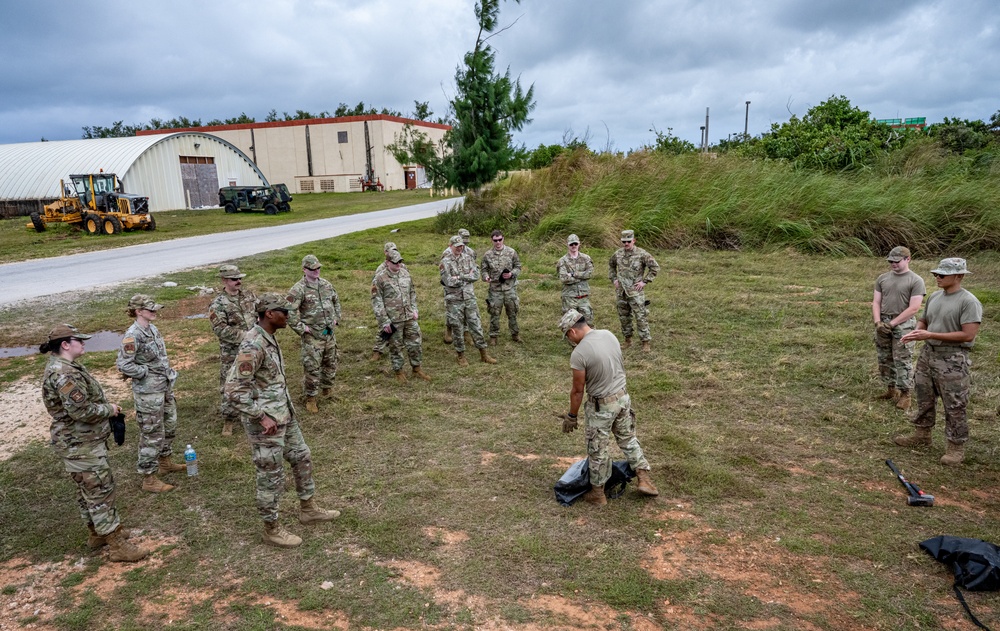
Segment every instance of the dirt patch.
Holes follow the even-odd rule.
[[[0,444],[0,461],[9,459],[12,455],[34,440],[48,441],[51,419],[42,401],[40,378],[24,377],[0,391],[0,436],[5,437]],[[103,386],[109,401],[119,402],[131,398],[131,388],[119,379],[117,371],[108,371],[97,371],[93,374]]]
[[[465,542],[469,540],[469,535],[462,531],[452,531],[438,527],[427,527],[423,529],[424,534],[430,539],[441,542],[446,545],[454,545]]]

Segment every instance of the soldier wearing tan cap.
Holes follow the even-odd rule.
[[[303,277],[289,291],[287,296],[289,312],[288,326],[300,336],[306,409],[314,414],[318,412],[317,398],[321,390],[324,397],[330,396],[338,367],[336,329],[341,319],[341,303],[334,287],[329,281],[320,277],[321,264],[316,256],[310,254],[304,257],[302,263]]]
[[[650,351],[651,335],[648,323],[648,312],[644,291],[645,286],[652,282],[658,273],[659,265],[650,253],[635,245],[635,238],[633,230],[622,230],[621,235],[622,247],[613,254],[609,262],[609,278],[616,289],[616,305],[624,338],[624,348],[630,348],[633,335],[633,318],[644,352]]]
[[[222,391],[229,369],[234,361],[240,344],[245,333],[255,325],[256,319],[255,307],[257,298],[253,291],[243,287],[242,279],[246,276],[236,265],[227,264],[219,267],[219,274],[223,287],[209,307],[209,320],[214,333],[219,338],[220,354],[220,412],[224,422],[222,435],[227,436],[232,435],[233,423],[239,421],[239,415],[228,403]]]
[[[875,328],[874,336],[880,376],[887,391],[877,398],[894,401],[899,410],[909,409],[913,384],[913,365],[912,356],[916,342],[902,343],[902,338],[916,327],[916,317],[926,293],[924,279],[909,269],[911,254],[908,248],[898,245],[890,251],[886,258],[892,270],[879,276],[875,283],[872,305],[872,312]]]

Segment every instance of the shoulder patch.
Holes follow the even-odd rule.
[[[218,316],[214,310],[209,312],[209,320],[214,323],[218,318]]]
[[[249,377],[253,375],[253,367],[252,362],[248,361],[238,361],[238,373],[241,378]]]
[[[59,392],[62,395],[66,395],[70,392],[77,388],[76,384],[71,381],[67,381],[65,384],[60,387]]]
[[[84,393],[78,388],[76,388],[69,394],[69,398],[74,402],[79,404],[86,400]]]
[[[291,304],[292,303],[294,303],[295,298],[295,294],[293,293],[289,293],[286,297],[286,301]]]
[[[122,340],[122,348],[125,353],[130,354],[134,354],[136,350],[136,345],[134,337],[127,337]]]

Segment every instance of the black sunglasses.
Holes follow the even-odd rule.
[[[943,278],[951,275],[932,273],[932,277],[933,276],[936,278]]]
[[[501,238],[492,238],[493,242],[500,242],[504,240],[503,237],[499,237]]]

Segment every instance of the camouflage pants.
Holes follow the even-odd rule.
[[[158,472],[158,457],[169,457],[172,453],[172,443],[176,434],[177,421],[176,404],[172,391],[148,393],[134,393],[137,424],[140,431],[138,443],[138,459],[137,470],[139,474],[148,475]]]
[[[262,425],[244,416],[243,423],[251,448],[252,457],[256,472],[256,503],[259,514],[267,522],[277,521],[280,498],[285,487],[283,460],[287,460],[291,466],[297,494],[300,500],[310,499],[315,494],[315,487],[312,471],[311,451],[305,442],[298,423],[294,418],[286,425],[278,427],[274,435],[264,435]]]
[[[372,350],[377,353],[386,354],[388,347],[388,341],[382,338],[381,334],[381,330],[377,330],[375,336],[375,342]]]
[[[311,334],[304,334],[301,339],[301,354],[304,376],[304,395],[309,396],[317,396],[321,388],[329,388],[333,386],[338,364],[336,339],[334,335],[326,336],[315,336]]]
[[[613,435],[619,447],[626,457],[633,470],[650,469],[635,433],[635,415],[630,406],[630,395],[626,394],[616,402],[599,405],[600,410],[588,396],[584,408],[586,423],[586,434],[590,473],[592,485],[601,486],[611,477],[612,459],[610,452],[610,439]]]
[[[895,327],[891,336],[882,336],[875,332],[874,339],[877,353],[879,372],[882,381],[884,385],[907,391],[912,390],[914,369],[912,356],[916,343],[912,342],[904,344],[900,341],[901,337],[914,330],[916,323],[916,318],[911,319]],[[884,317],[882,321],[889,321],[889,317]]]
[[[645,295],[641,292],[634,296],[628,296],[623,292],[619,291],[616,295],[616,305],[621,325],[623,335],[626,339],[633,337],[632,317],[634,316],[637,330],[641,341],[648,341],[652,339],[647,319],[648,315],[648,309],[645,304]]]
[[[220,395],[220,415],[227,421],[238,421],[240,417],[239,413],[229,403],[224,391],[226,379],[238,353],[238,346],[230,349],[220,349],[220,385],[219,389]]]
[[[506,309],[509,332],[513,335],[520,333],[517,318],[519,310],[519,299],[515,289],[504,291],[496,290],[491,286],[488,292],[487,301],[487,306],[490,316],[489,337],[499,337],[500,331],[500,319],[502,312]]]
[[[575,297],[577,296],[561,296],[562,308],[563,315],[570,309],[576,309],[586,320],[589,326],[594,327],[594,322],[593,311],[589,300],[589,296]]]
[[[387,342],[389,347],[392,369],[396,371],[402,370],[404,362],[403,349],[405,345],[411,367],[416,367],[422,365],[422,347],[421,332],[417,320],[410,319],[405,321],[393,323],[397,328]]]
[[[464,334],[467,328],[472,336],[475,348],[484,349],[487,345],[482,329],[477,301],[473,298],[468,300],[450,300],[446,302],[446,315],[448,324],[451,328],[453,335],[453,346],[456,352],[465,352],[465,345]]]
[[[119,528],[120,520],[115,504],[115,485],[111,469],[105,456],[80,459],[63,459],[66,470],[76,485],[76,498],[81,517],[88,524],[93,524],[96,532],[100,535],[106,535]]]
[[[945,348],[935,347],[925,342],[918,359],[915,378],[915,389],[917,408],[912,422],[915,426],[930,428],[934,426],[936,421],[936,398],[940,396],[944,407],[945,423],[945,433],[947,440],[953,443],[965,443],[969,436],[966,411],[971,381],[970,373],[971,363],[967,349],[952,346]]]

